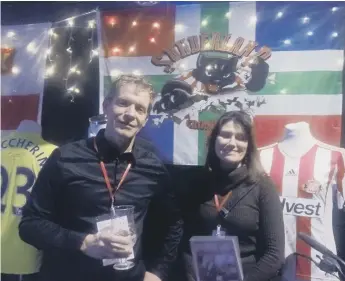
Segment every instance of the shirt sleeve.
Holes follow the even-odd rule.
[[[45,250],[54,248],[75,249],[79,249],[86,235],[86,234],[68,230],[54,222],[54,217],[56,217],[57,209],[57,204],[59,204],[61,196],[62,180],[63,176],[62,169],[59,164],[60,155],[61,153],[57,147],[42,168],[33,187],[31,194],[28,199],[27,204],[24,206],[21,221],[19,225],[19,234],[22,240],[40,250]]]
[[[244,281],[266,281],[277,275],[278,272],[283,264],[284,260],[285,237],[284,230],[283,215],[280,200],[273,183],[266,177],[260,187],[259,205],[260,213],[258,246],[260,244],[263,249],[263,254],[253,269],[245,275]]]
[[[160,239],[163,243],[163,247],[159,246],[159,250],[155,252],[152,261],[148,267],[148,271],[158,276],[162,280],[166,280],[169,274],[169,272],[177,257],[178,253],[178,249],[183,233],[183,222],[180,209],[177,202],[174,190],[173,190],[169,175],[165,167],[158,187],[161,189],[158,196],[154,200],[153,204],[155,205],[155,212],[154,216],[157,216],[158,220],[153,220],[160,225],[151,224],[152,229],[148,231],[153,235],[150,240],[155,244],[159,244]],[[163,235],[162,239],[158,238],[156,233],[157,230],[159,235]],[[157,237],[156,241],[152,241],[153,237]]]

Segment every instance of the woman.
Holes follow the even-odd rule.
[[[224,114],[217,122],[210,136],[208,153],[206,163],[206,171],[210,171],[206,187],[198,186],[198,192],[193,192],[192,196],[184,196],[185,222],[185,236],[182,244],[185,264],[189,281],[195,280],[189,246],[189,239],[193,236],[210,236],[219,224],[226,235],[238,237],[244,277],[244,281],[262,281],[275,280],[284,260],[284,230],[282,209],[278,195],[272,182],[265,174],[260,161],[255,140],[252,121],[249,115],[240,111],[232,111]]]

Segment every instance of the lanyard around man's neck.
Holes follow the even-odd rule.
[[[115,201],[115,192],[120,189],[125,179],[128,174],[132,164],[130,163],[128,164],[126,169],[119,182],[117,186],[116,187],[111,185],[105,165],[103,161],[101,159],[100,164],[100,165],[103,175],[106,185],[107,189],[108,189],[111,200],[111,207],[112,209]],[[97,153],[99,152],[98,149],[96,141],[96,139],[94,136],[93,141],[94,148]]]

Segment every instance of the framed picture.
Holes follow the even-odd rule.
[[[195,274],[198,281],[243,281],[243,273],[239,249],[239,246],[237,237],[231,236],[218,237],[212,236],[193,236],[190,240],[191,249]]]

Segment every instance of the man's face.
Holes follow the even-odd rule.
[[[145,89],[141,89],[133,83],[129,83],[120,87],[118,94],[111,100],[106,100],[103,105],[104,112],[107,116],[107,128],[114,130],[114,133],[126,139],[130,139],[134,137],[146,123],[151,99],[149,91]]]

